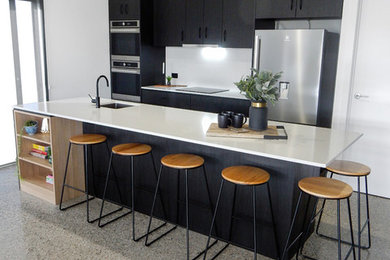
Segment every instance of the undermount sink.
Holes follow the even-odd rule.
[[[119,103],[108,103],[110,104],[101,105],[101,107],[109,108],[113,109],[117,109],[129,107],[132,107],[132,105],[123,104]]]

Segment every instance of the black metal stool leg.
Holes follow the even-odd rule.
[[[272,223],[274,232],[275,247],[276,245],[277,255],[279,259],[280,257],[280,251],[278,239],[274,214],[272,203],[272,201],[270,189],[269,182],[267,182],[267,188],[269,200]]]
[[[296,255],[296,259],[298,260],[299,252],[300,254],[300,249],[302,245],[303,232],[305,225],[306,220],[309,208],[311,197],[309,194],[308,201],[306,207],[304,216],[302,226],[300,230],[301,230],[301,235],[299,239],[298,245],[298,249]]]
[[[166,210],[164,204],[163,196],[161,191],[159,187],[158,194],[159,192],[159,195],[161,204],[165,220],[167,217],[167,215]],[[150,152],[153,168],[153,169],[155,176],[157,182],[157,180],[158,176],[154,160],[153,152],[152,151]],[[166,221],[165,223],[167,223]]]
[[[351,209],[350,204],[350,200],[351,199],[347,198],[348,209],[349,223],[350,227],[351,241],[352,243],[351,248],[347,254],[348,255],[344,258],[347,259],[350,253],[351,249],[353,250],[353,258],[356,259],[356,255],[354,243],[353,228],[352,222]],[[360,255],[359,256],[360,258]]]
[[[75,203],[66,207],[62,207],[63,200],[64,190],[65,187],[73,189],[85,194],[86,192],[86,191],[72,186],[67,184],[66,185],[66,181],[68,170],[68,166],[70,158],[70,155],[72,144],[70,141],[69,144],[67,157],[67,161],[66,163],[64,176],[61,194],[59,209],[62,211],[66,210],[68,209],[79,205],[94,199],[95,198],[94,196],[90,198],[88,196],[87,199],[80,202]]]
[[[371,247],[371,237],[370,220],[369,206],[368,191],[368,185],[367,174],[365,177],[365,182],[366,200],[366,209],[367,219],[366,221],[368,229],[368,245],[367,247],[363,247],[361,248],[368,249]],[[358,232],[362,232],[364,230],[364,226],[363,229],[363,230]]]
[[[316,234],[322,236],[319,232],[319,227],[321,222],[324,209],[326,201],[326,199],[324,199],[321,207],[319,213],[320,211],[320,214],[316,229]],[[333,176],[333,173],[331,173],[330,178],[334,177]]]
[[[163,165],[161,165],[157,180],[156,188],[155,190],[154,197],[151,210],[148,226],[147,231],[145,237],[146,237],[145,242],[145,246],[149,246],[161,238],[169,233],[175,229],[176,229],[177,225],[176,225],[167,231],[156,238],[150,242],[148,242],[149,234],[155,231],[164,225],[161,225],[151,231],[150,230],[151,225],[153,216],[153,213],[157,196],[158,191],[159,189],[160,181],[163,169]]]
[[[253,207],[253,234],[254,252],[254,260],[258,259],[257,258],[257,240],[256,223],[256,190],[256,186],[254,186],[252,187]]]
[[[108,185],[111,169],[113,170],[113,153],[111,152],[110,154],[108,168],[107,172],[105,185],[103,193],[102,202],[99,217],[98,226],[100,227],[104,227],[104,226],[117,220],[120,218],[125,216],[131,213],[131,211],[125,213],[110,220],[105,223],[102,224],[101,221],[104,217],[111,215],[123,209],[123,207],[121,204],[121,207],[108,213],[104,215],[102,215],[105,201],[106,200],[106,196]],[[116,181],[115,180],[116,184],[118,180],[114,171],[113,171]],[[120,191],[118,185],[117,186],[118,192],[120,195]],[[120,197],[120,202],[122,203],[122,201]]]
[[[296,256],[298,257],[298,254],[302,254],[306,239],[308,238],[309,233],[311,225],[314,220],[316,216],[316,210],[318,202],[318,198],[315,198],[316,200],[313,210],[308,223],[306,230],[304,234],[301,238],[298,251]],[[310,258],[312,257],[303,256],[306,258]],[[308,202],[309,205],[310,201],[310,199]],[[305,222],[305,219],[304,220]]]
[[[188,171],[189,170],[185,169],[185,177],[186,185],[185,183],[186,191],[186,238],[187,256],[187,260],[189,260],[189,202],[188,185]]]
[[[217,199],[216,204],[214,211],[214,212],[210,229],[209,234],[207,241],[203,259],[205,260],[207,255],[207,252],[209,248],[209,245],[211,237],[214,224],[216,217],[217,212],[220,200],[221,195],[223,188],[224,183],[224,179],[222,179],[221,182]],[[219,255],[219,253],[215,256],[215,257]],[[225,248],[227,247],[226,245]]]
[[[338,259],[341,260],[341,231],[340,214],[340,200],[337,200],[337,230],[338,246]]]
[[[286,252],[288,257],[288,252],[291,246],[295,244],[295,243],[299,237],[299,236],[293,241],[289,244],[289,243],[294,225],[296,220],[296,215],[297,217],[299,207],[301,202],[303,192],[301,191],[299,195],[296,207],[290,228],[287,238],[286,242],[281,259],[284,260],[285,258]]]
[[[70,155],[71,147],[72,143],[70,142],[69,141],[68,148],[67,159],[65,169],[63,182],[62,187],[60,202],[59,209],[61,210],[65,210],[62,208],[62,204],[63,198],[65,185],[66,183],[66,179],[68,167]]]
[[[361,207],[361,200],[360,183],[360,177],[357,177],[358,192],[357,196],[358,196],[357,202],[358,220],[358,259],[360,260],[361,258]]]

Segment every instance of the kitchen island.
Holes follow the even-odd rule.
[[[298,195],[297,183],[301,178],[320,175],[322,169],[360,138],[361,134],[335,131],[330,129],[294,124],[269,122],[270,125],[284,125],[288,135],[288,140],[260,140],[213,137],[207,137],[206,132],[210,124],[217,121],[217,114],[135,103],[121,102],[131,107],[116,109],[102,107],[98,109],[85,98],[70,99],[15,106],[15,112],[30,113],[41,115],[60,120],[54,129],[60,129],[52,141],[61,139],[63,149],[55,149],[53,144],[53,165],[62,166],[66,157],[66,146],[73,124],[83,133],[99,133],[107,136],[109,146],[127,142],[137,142],[151,144],[157,165],[162,156],[171,153],[193,153],[204,157],[207,176],[213,202],[215,202],[218,191],[218,185],[221,179],[220,173],[223,168],[234,165],[242,164],[262,167],[271,174],[270,184],[275,214],[279,246],[284,245]],[[204,234],[208,233],[211,217],[203,179],[199,177],[200,170],[194,170],[189,173],[190,191],[190,229]],[[252,249],[252,223],[249,221],[252,215],[251,209],[250,190],[243,187],[237,187],[237,203],[231,240],[232,244]],[[135,159],[136,210],[149,215],[155,182],[150,158],[140,158]],[[258,187],[258,229],[258,252],[275,258],[276,254],[266,190],[262,187]],[[161,182],[162,193],[170,222],[176,222],[176,205],[177,171],[165,170]],[[228,240],[233,192],[234,188],[227,184],[216,220],[220,239]],[[90,185],[95,187],[95,192],[98,197],[102,194],[108,162],[107,152],[103,149],[94,149],[94,164],[95,172]],[[113,162],[120,179],[120,186],[125,204],[131,205],[129,161],[124,158],[119,158]],[[185,226],[185,205],[179,208],[179,224]],[[53,173],[55,180],[63,175],[60,167]],[[110,191],[110,199],[118,201],[115,191]],[[184,195],[184,177],[179,187]],[[157,208],[156,215],[162,218],[161,208]],[[115,101],[102,99],[102,105]],[[298,216],[299,223],[303,221],[303,214]]]

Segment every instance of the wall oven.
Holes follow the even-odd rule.
[[[112,98],[117,99],[135,101],[140,101],[140,84],[141,86],[140,77],[140,24],[139,20],[114,20],[110,22],[110,30],[111,62],[111,76]]]
[[[133,101],[140,101],[140,61],[139,57],[129,56],[111,55],[111,78],[112,94],[112,98],[117,99]]]

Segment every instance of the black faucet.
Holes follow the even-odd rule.
[[[109,83],[107,77],[103,75],[100,75],[97,80],[96,85],[96,108],[100,108],[100,104],[99,89],[99,82],[101,78],[104,78],[106,80],[107,86],[108,87],[109,87]]]

